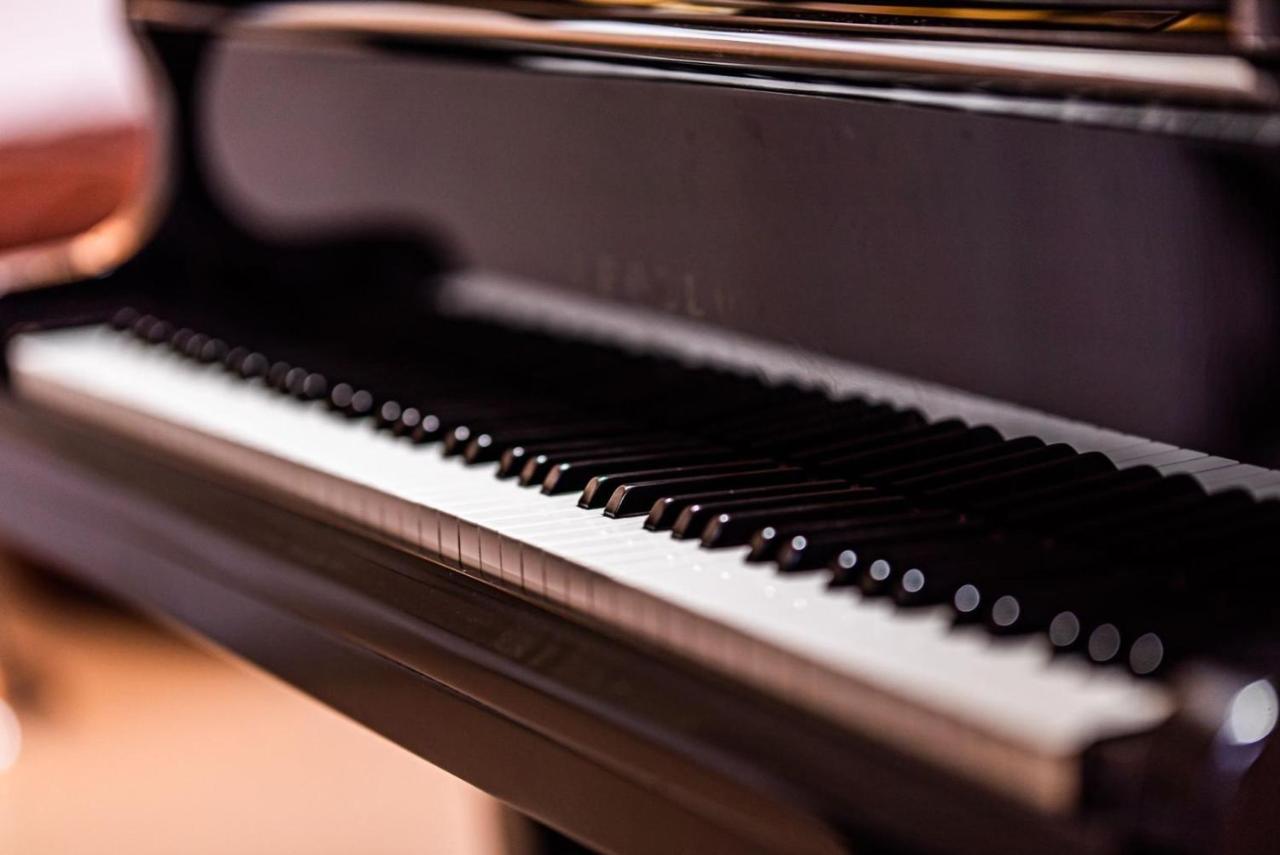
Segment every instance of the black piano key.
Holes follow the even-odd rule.
[[[1056,573],[1069,572],[1076,567],[1068,557],[1056,554],[1040,555],[1017,549],[1009,550],[998,544],[952,543],[949,557],[933,557],[916,556],[916,560],[905,562],[892,554],[883,559],[889,564],[889,575],[877,585],[866,584],[891,596],[899,605],[907,606],[952,603],[958,590],[967,586],[973,593],[973,604],[990,601],[993,587],[1023,579],[1052,576]]]
[[[375,403],[373,394],[365,389],[355,389],[345,396],[346,406],[340,408],[344,414],[351,418],[362,418],[372,413]],[[335,399],[331,396],[331,402]]]
[[[141,315],[136,308],[125,306],[116,311],[112,316],[109,323],[112,328],[119,332],[124,332],[129,330]]]
[[[828,424],[848,413],[865,413],[872,405],[864,399],[853,398],[836,402],[826,398],[819,393],[814,396],[797,400],[779,401],[764,410],[753,408],[745,412],[734,413],[728,416],[704,421],[703,426],[707,433],[729,442],[746,442],[780,429],[796,431],[798,426]]]
[[[404,409],[397,400],[384,400],[376,409],[374,416],[376,425],[379,429],[391,431],[400,422]]]
[[[834,472],[853,479],[868,471],[880,470],[927,456],[940,455],[984,445],[990,445],[1001,441],[1000,434],[990,427],[969,428],[957,422],[944,428],[940,422],[936,433],[895,443],[879,448],[816,462],[821,470]]]
[[[1034,596],[1024,591],[1002,593],[999,589],[990,592],[979,612],[982,621],[989,632],[996,635],[1016,635],[1034,632],[1047,632],[1054,618],[1062,612],[1064,604],[1070,600],[1062,595],[1070,592],[1070,588],[1042,590],[1039,596]]]
[[[293,367],[290,363],[282,360],[277,360],[271,365],[266,374],[265,380],[268,386],[278,391],[285,391],[285,386],[286,378]]]
[[[174,331],[174,327],[167,321],[160,319],[156,319],[145,329],[144,340],[151,344],[163,344],[168,342]]]
[[[802,470],[790,467],[771,466],[736,473],[689,476],[673,479],[636,481],[616,487],[605,506],[605,515],[614,518],[647,515],[657,500],[691,494],[712,489],[741,489],[749,487],[799,483],[805,477]]]
[[[1097,517],[1110,515],[1113,511],[1158,498],[1163,494],[1179,489],[1178,485],[1160,477],[1153,469],[1134,468],[1109,472],[1049,487],[1015,493],[1021,501],[992,510],[991,503],[978,503],[977,511],[997,516],[1009,525],[1023,525],[1036,528],[1052,529]]]
[[[809,519],[830,519],[841,515],[845,512],[858,513],[877,507],[891,509],[901,505],[901,500],[893,497],[888,499],[871,491],[866,498],[851,498],[843,502],[833,503],[812,503],[781,509],[724,512],[713,517],[702,532],[700,542],[705,548],[725,548],[747,544],[755,532],[766,526],[774,526]]]
[[[810,481],[801,480],[796,482],[760,487],[715,490],[684,495],[666,496],[655,501],[644,524],[645,528],[651,531],[671,530],[679,516],[686,508],[699,503],[710,503],[767,498],[795,494],[801,489],[810,491],[810,495],[823,490],[847,489],[850,485],[840,480]]]
[[[842,411],[825,413],[823,417],[806,419],[789,419],[771,426],[739,435],[731,433],[726,436],[729,441],[755,448],[766,449],[784,455],[791,450],[800,450],[897,426],[913,421],[913,417],[886,405],[869,405],[862,403]]]
[[[1072,455],[1048,462],[1043,462],[1013,471],[984,476],[974,480],[926,491],[922,494],[931,500],[943,503],[963,502],[1022,489],[1035,485],[1088,477],[1107,471],[1114,471],[1114,466],[1104,454],[1094,452]]]
[[[1013,634],[1049,630],[1053,618],[1065,609],[1070,609],[1083,618],[1089,614],[1106,614],[1098,622],[1122,616],[1123,612],[1154,597],[1164,596],[1173,580],[1169,575],[1160,572],[1155,578],[1148,572],[1124,563],[1109,562],[1103,557],[1082,555],[1073,560],[1075,565],[1053,573],[1039,567],[1039,572],[988,581],[984,590],[986,604],[981,614],[989,630],[996,634]]]
[[[1208,560],[1219,560],[1226,555],[1255,555],[1262,557],[1278,548],[1275,533],[1280,532],[1280,505],[1274,502],[1254,503],[1244,491],[1230,491],[1215,495],[1202,506],[1202,512],[1184,516],[1178,521],[1158,529],[1146,542],[1136,545],[1135,553],[1152,558],[1165,558],[1190,563],[1202,555]]]
[[[1205,525],[1216,519],[1233,516],[1252,506],[1252,500],[1242,492],[1232,491],[1208,496],[1194,479],[1188,478],[1182,482],[1185,487],[1157,501],[1150,501],[1127,510],[1118,510],[1103,519],[1065,526],[1055,533],[1063,540],[1074,540],[1121,548],[1145,547],[1158,542],[1165,534],[1188,526]]]
[[[579,417],[512,427],[503,430],[491,429],[482,430],[473,436],[463,455],[467,463],[481,463],[499,460],[506,449],[514,445],[537,445],[576,440],[604,439],[628,435],[629,428],[616,420],[608,419],[583,419]]]
[[[479,411],[470,416],[450,416],[444,420],[454,424],[443,433],[443,453],[447,456],[458,456],[463,454],[473,439],[483,433],[528,424],[533,421],[543,421],[557,418],[556,414],[549,414],[538,405],[526,405],[526,407],[517,406],[507,413],[492,409],[486,411]]]
[[[299,396],[302,400],[314,401],[326,399],[328,392],[328,380],[324,375],[317,372],[309,372],[305,377],[301,385]]]
[[[583,490],[592,478],[611,473],[640,471],[651,468],[734,463],[734,456],[731,452],[720,450],[683,449],[663,452],[654,452],[617,456],[595,456],[573,461],[566,461],[554,465],[543,480],[541,490],[544,495],[555,495]]]
[[[220,363],[226,356],[229,351],[229,347],[226,342],[218,338],[208,338],[201,347],[196,357],[200,362],[205,364]]]
[[[883,543],[892,544],[951,536],[979,537],[979,532],[954,515],[944,512],[921,512],[902,514],[890,514],[863,519],[858,526],[846,527],[837,534],[830,531],[797,531],[784,536],[774,558],[780,572],[789,573],[819,569],[834,559],[842,550],[872,547]]]
[[[424,402],[413,405],[419,416],[414,426],[407,434],[412,441],[419,444],[440,441],[448,444],[448,454],[459,454],[470,439],[472,427],[464,422],[493,414],[500,405],[488,400],[478,400],[472,397],[451,400],[442,404],[440,396],[448,393],[430,389],[431,403]],[[398,403],[410,400],[419,401],[428,395],[416,393],[410,396],[401,395],[397,399]]]
[[[188,327],[182,327],[173,332],[170,338],[169,343],[172,349],[180,355],[185,355],[186,347],[188,341],[196,332]]]
[[[198,359],[199,355],[203,350],[204,346],[209,341],[209,336],[201,332],[195,332],[184,339],[182,354],[191,359]]]
[[[813,518],[791,523],[764,526],[753,534],[748,542],[750,550],[744,560],[754,563],[776,560],[780,550],[796,536],[802,536],[816,548],[824,543],[827,537],[839,538],[844,545],[848,543],[848,532],[859,528],[869,519],[881,518],[891,514],[901,518],[922,519],[934,517],[957,517],[952,511],[932,509],[926,510],[912,507],[905,498],[888,495],[884,498],[894,500],[893,505],[875,505],[860,513],[843,512],[839,515],[826,519]]]
[[[975,512],[995,516],[1005,520],[1039,515],[1042,508],[1052,508],[1059,505],[1069,506],[1072,502],[1085,501],[1092,495],[1105,494],[1121,489],[1159,483],[1164,479],[1155,468],[1147,466],[1139,466],[1103,473],[1087,478],[1038,486],[973,502],[969,505]]]
[[[717,464],[634,470],[627,472],[612,472],[591,478],[585,487],[579,501],[579,507],[586,509],[606,508],[616,492],[634,484],[668,481],[705,476],[718,476],[727,478],[731,476],[745,477],[750,473],[757,473],[763,470],[778,471],[777,465],[772,460],[756,458],[747,460],[734,460]],[[643,513],[652,503],[652,499],[639,507],[638,513]]]
[[[223,367],[233,374],[239,374],[245,358],[249,356],[251,352],[247,347],[241,346],[235,346],[230,349],[223,361]]]
[[[1164,480],[1154,488],[1122,494],[1111,500],[1080,508],[1076,513],[1064,515],[1049,531],[1054,540],[1088,543],[1099,548],[1124,551],[1144,551],[1154,544],[1164,543],[1171,534],[1212,524],[1214,520],[1246,509],[1251,502],[1240,496],[1221,495],[1209,496],[1191,476],[1179,475]]]
[[[1044,445],[1001,453],[1010,443],[998,443],[980,448],[990,453],[954,466],[940,464],[930,473],[889,481],[894,488],[909,494],[932,495],[944,490],[979,483],[984,479],[992,479],[1014,472],[1023,472],[1040,465],[1059,461],[1077,456],[1074,450],[1064,444]],[[885,480],[869,472],[866,480],[875,481]]]
[[[417,407],[410,406],[401,408],[399,416],[391,425],[391,430],[396,436],[409,437],[421,421],[422,417],[421,411]]]
[[[137,316],[134,320],[130,328],[131,334],[137,339],[144,342],[149,341],[149,333],[153,325],[160,320],[150,313],[144,313]]]
[[[686,439],[670,439],[639,436],[633,439],[612,440],[602,444],[592,442],[556,450],[542,451],[525,460],[517,482],[523,486],[541,485],[555,467],[564,463],[573,463],[606,457],[650,455],[666,452],[691,452],[708,449],[703,443]]]
[[[929,423],[921,413],[913,409],[904,410],[895,418],[887,419],[885,423],[873,426],[854,435],[840,437],[824,443],[816,443],[807,448],[790,449],[788,457],[797,461],[814,462],[856,454],[917,438],[923,438],[962,429],[965,425],[957,420]]]
[[[283,382],[284,391],[297,398],[303,398],[303,386],[307,377],[312,373],[305,368],[297,367],[293,367],[286,375]]]
[[[967,558],[963,546],[956,551],[956,560],[947,566],[953,573],[945,577],[938,574],[934,565],[923,562],[899,566],[885,586],[884,591],[898,606],[907,607],[949,605],[955,610],[957,623],[974,623],[979,615],[978,609],[985,605],[983,587],[970,582],[962,582],[957,580],[972,577],[984,577],[990,573],[990,563],[977,558]]]
[[[1022,543],[1007,543],[994,532],[991,536],[971,539],[959,550],[948,538],[900,545],[877,544],[872,549],[851,547],[838,553],[829,566],[833,574],[832,583],[834,587],[853,585],[870,597],[889,594],[899,576],[909,568],[922,568],[932,577],[960,564],[967,575],[971,568],[982,571],[980,576],[963,575],[957,582],[975,581],[984,583],[990,575],[1010,575],[1013,567],[1024,567],[1028,551],[1035,551],[1033,546]],[[971,563],[976,559],[982,559],[978,566]],[[1037,555],[1037,560],[1043,563],[1044,557]]]
[[[839,480],[834,486],[815,486],[809,483],[796,484],[795,489],[765,496],[735,497],[688,504],[677,516],[672,526],[672,538],[685,539],[699,538],[712,519],[723,513],[761,509],[784,510],[795,506],[828,503],[842,503],[854,498],[865,498],[882,495],[877,491],[864,487],[855,487]]]
[[[1045,447],[1043,441],[1033,437],[1021,437],[1016,439],[989,445],[982,445],[920,460],[915,460],[880,470],[870,471],[865,476],[866,480],[891,486],[917,478],[925,477],[971,465],[1001,460]]]
[[[541,455],[551,456],[582,451],[597,450],[646,442],[654,444],[669,443],[674,446],[680,443],[691,446],[700,444],[697,440],[679,437],[672,434],[662,434],[632,427],[608,435],[530,442],[521,441],[504,449],[499,457],[498,478],[518,477],[528,460]]]

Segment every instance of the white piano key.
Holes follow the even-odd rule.
[[[1183,473],[1198,476],[1197,481],[1208,473],[1217,470],[1236,465],[1238,461],[1212,456],[1205,456],[1181,462],[1169,464],[1157,467],[1163,474],[1174,474]]]

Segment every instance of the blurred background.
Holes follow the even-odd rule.
[[[505,845],[498,806],[486,796],[264,674],[193,642],[14,556],[0,542],[0,853],[20,853],[492,853]],[[85,254],[127,251],[129,211],[146,194],[155,164],[150,135],[157,116],[141,58],[135,51],[116,0],[6,0],[0,6],[0,290],[42,276],[50,266],[95,262]]]
[[[0,556],[0,662],[3,666],[3,702],[0,706],[0,852],[9,853],[371,853],[493,853],[503,848],[497,805],[486,796],[268,676],[70,585],[46,570]]]

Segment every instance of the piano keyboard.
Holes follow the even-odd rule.
[[[1275,553],[1276,503],[1257,500],[1274,480],[1242,472],[1257,489],[1208,492],[1196,475],[1234,465],[1195,467],[1196,457],[1130,437],[1093,452],[1081,427],[1075,445],[1005,430],[871,397],[831,397],[774,377],[772,383],[659,357],[546,337],[462,318],[434,321],[402,340],[307,343],[243,324],[208,334],[125,309],[108,326],[22,335],[9,348],[11,375],[19,395],[269,492],[276,497],[596,624],[631,635],[760,687],[1045,810],[1070,810],[1078,793],[1081,752],[1100,738],[1152,729],[1171,712],[1171,696],[1157,675],[1190,654],[1246,652],[1252,609],[1222,579],[1246,584]],[[1193,615],[1227,615],[1237,633],[1218,627],[1211,645]]]

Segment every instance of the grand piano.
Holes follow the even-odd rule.
[[[1280,789],[1276,678],[1280,657],[1280,242],[1280,18],[1269,0],[845,3],[768,0],[244,3],[140,0],[127,7],[166,101],[166,174],[138,226],[143,239],[104,269],[86,270],[0,299],[5,385],[0,412],[0,530],[8,546],[210,639],[585,846],[607,852],[1274,852]]]

